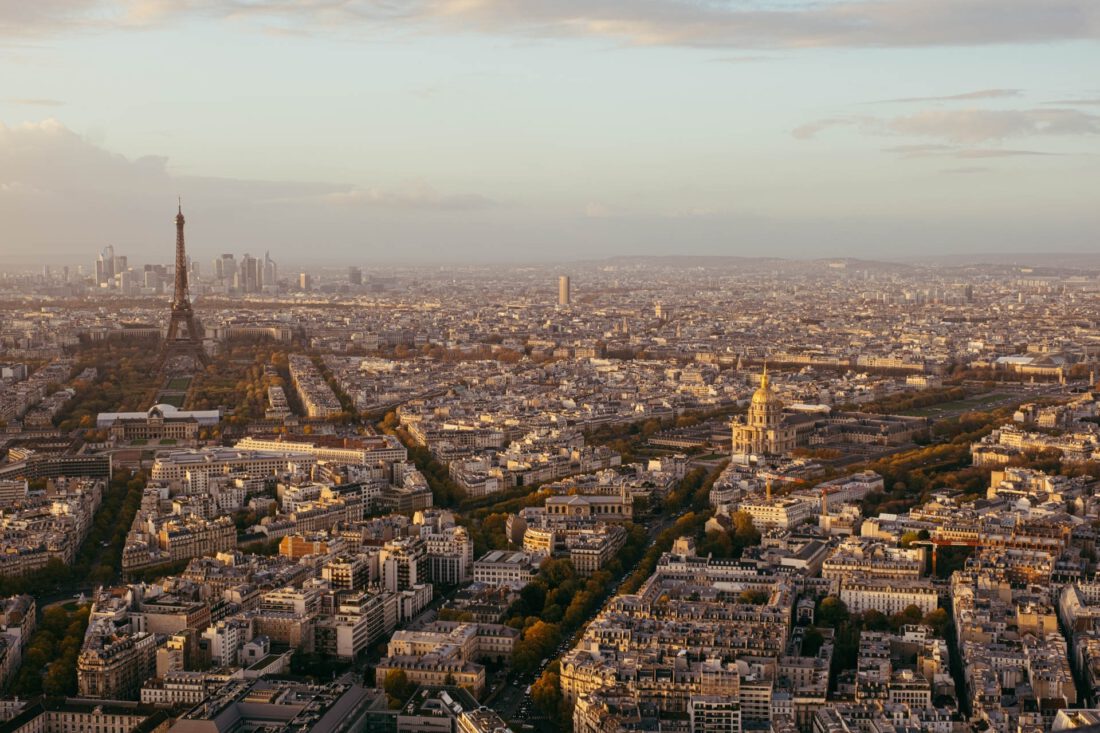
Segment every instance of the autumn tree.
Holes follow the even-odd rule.
[[[405,671],[398,669],[388,671],[383,682],[383,688],[389,699],[389,705],[391,709],[395,709],[399,707],[412,695],[415,690],[415,685],[411,683]]]

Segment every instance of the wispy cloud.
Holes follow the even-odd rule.
[[[963,147],[945,144],[911,144],[882,148],[883,152],[891,153],[907,158],[938,157],[947,157],[963,159],[1011,158],[1016,157],[1051,156],[1057,154],[1034,150],[1016,149]]]
[[[714,62],[734,65],[743,64],[757,63],[776,60],[776,56],[754,55],[748,56],[726,56],[713,59]]]
[[[391,189],[373,188],[357,188],[347,191],[327,194],[322,198],[329,203],[348,206],[376,207],[448,211],[465,211],[490,208],[499,204],[492,199],[478,194],[444,194],[422,181],[400,187]]]
[[[8,98],[5,101],[11,104],[26,106],[47,107],[57,107],[66,104],[60,100],[45,98]]]
[[[1059,154],[1034,150],[1012,149],[984,148],[985,149],[964,148],[959,149],[954,152],[955,157],[977,159],[983,158],[1018,157],[1055,156]]]
[[[909,144],[882,148],[883,152],[893,153],[907,157],[919,157],[935,155],[947,155],[951,154],[957,149],[953,146],[941,144]]]
[[[960,167],[944,169],[940,171],[941,173],[952,174],[974,174],[991,172],[992,169],[985,167],[972,166],[970,167]]]
[[[797,0],[766,4],[751,0],[561,0],[170,0],[36,0],[0,3],[0,33],[9,36],[54,33],[59,31],[153,26],[189,16],[302,29],[349,30],[361,25],[409,23],[451,30],[553,37],[602,37],[631,44],[692,46],[722,48],[900,47],[1035,43],[1100,37],[1100,4],[1090,0],[835,0],[828,2]]]
[[[1100,106],[1100,98],[1087,98],[1085,99],[1068,99],[1043,102],[1047,105],[1068,106]]]
[[[940,102],[971,101],[975,100],[1008,98],[1021,96],[1021,89],[985,89],[952,95],[898,98],[872,101],[867,104],[921,103]]]
[[[1100,133],[1100,116],[1084,113],[1077,110],[1065,109],[988,110],[978,109],[947,110],[936,109],[922,111],[909,115],[890,119],[881,122],[884,129],[899,134],[942,139],[958,143],[978,143],[1015,137],[1042,136],[1091,135]]]
[[[953,145],[972,145],[1014,138],[1048,136],[1084,136],[1100,134],[1100,116],[1066,108],[1046,108],[1015,110],[970,109],[929,109],[906,115],[887,118],[872,116],[859,116],[823,119],[807,123],[792,130],[792,136],[801,139],[812,138],[825,129],[838,126],[855,126],[867,134],[892,134],[912,137],[937,139]]]
[[[838,117],[836,118],[826,118],[814,121],[798,126],[792,131],[792,135],[796,138],[801,139],[810,139],[815,137],[819,133],[828,128],[839,126],[845,126],[859,123],[861,118],[855,117]]]

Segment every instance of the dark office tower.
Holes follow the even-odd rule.
[[[363,280],[362,277],[362,271],[359,267],[353,266],[348,267],[348,282],[352,285],[362,285]]]
[[[246,293],[250,292],[249,275],[251,267],[252,258],[249,253],[245,253],[237,266],[236,277],[236,286],[241,292]]]
[[[236,262],[232,254],[223,254],[221,257],[221,266],[219,279],[224,279],[230,286],[234,285],[237,272]]]
[[[262,286],[266,289],[275,289],[277,281],[277,265],[270,257],[269,252],[266,252],[262,267]]]
[[[311,277],[308,273],[302,272],[299,276],[299,290],[307,292],[311,290]]]
[[[175,222],[177,231],[175,269],[175,283],[169,325],[162,356],[165,361],[175,356],[190,356],[198,364],[206,364],[206,356],[202,346],[202,334],[194,314],[189,297],[188,276],[188,262],[185,249],[184,229],[185,221],[180,205]]]
[[[967,284],[965,291],[965,296],[968,303],[972,303],[974,300],[974,290],[972,284]]]
[[[108,279],[112,278],[116,273],[115,266],[116,262],[115,257],[115,253],[113,245],[107,245],[102,251],[101,256],[105,263],[105,269],[107,273]]]
[[[241,291],[247,293],[254,293],[259,291],[260,287],[260,265],[258,260],[245,253],[242,258],[238,269],[239,277],[239,283]]]
[[[115,260],[114,249],[112,245],[108,245],[101,252],[95,263],[96,287],[111,287],[115,273]]]

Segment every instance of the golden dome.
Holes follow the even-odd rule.
[[[772,391],[768,377],[766,363],[761,377],[760,387],[753,393],[752,402],[753,405],[759,405],[772,403],[778,400],[777,395]]]

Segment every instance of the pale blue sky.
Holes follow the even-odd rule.
[[[427,258],[531,259],[660,252],[892,257],[933,252],[1088,250],[1098,239],[1095,191],[1100,189],[1100,12],[1090,0],[882,0],[816,4],[675,0],[413,0],[330,2],[183,0],[45,0],[33,15],[18,0],[0,0],[0,249],[13,261],[74,257],[110,242],[140,261],[161,260],[176,192],[184,194],[193,256],[270,249],[276,259],[338,262]],[[862,21],[837,31],[833,9]],[[404,11],[377,16],[380,4]],[[915,7],[933,20],[913,21]]]

